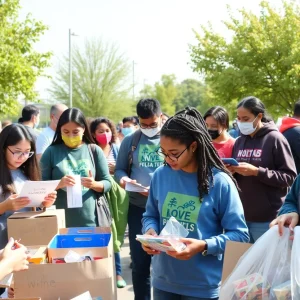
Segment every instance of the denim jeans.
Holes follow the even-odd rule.
[[[153,290],[154,300],[218,300],[218,298],[205,298],[186,296],[180,295],[169,292],[167,292],[154,288]]]
[[[115,259],[116,275],[122,275],[121,259],[120,252],[116,252],[118,253],[114,253]]]
[[[255,243],[265,232],[269,230],[269,228],[270,222],[247,222],[247,224],[249,231],[250,239],[250,243]]]
[[[141,243],[136,240],[136,234],[142,234],[142,224],[141,222],[143,213],[144,213],[146,209],[138,207],[134,205],[130,204],[128,214],[129,238],[131,256],[132,260],[132,280],[135,300],[151,300],[150,274],[151,256],[146,253],[141,247]]]

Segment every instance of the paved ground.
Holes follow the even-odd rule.
[[[121,252],[122,274],[123,277],[127,283],[126,287],[122,289],[118,289],[118,300],[134,300],[134,295],[132,285],[131,274],[131,270],[129,267],[130,262],[129,249],[129,244],[128,239],[125,239],[124,245],[123,246]]]

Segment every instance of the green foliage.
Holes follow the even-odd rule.
[[[44,75],[44,69],[49,67],[49,60],[52,53],[39,53],[35,51],[33,47],[47,28],[43,23],[34,19],[29,15],[22,21],[18,21],[18,15],[20,8],[19,0],[0,0],[0,115],[8,114],[13,116],[18,110],[18,98],[21,96],[30,101],[35,101],[37,98],[37,94],[34,90],[34,85],[38,76]]]
[[[227,107],[232,107],[237,101],[246,96],[253,95],[259,97],[274,116],[283,115],[292,111],[294,102],[299,99],[300,69],[300,8],[293,2],[284,2],[281,10],[274,10],[267,1],[262,1],[260,5],[261,11],[259,16],[243,9],[239,11],[239,16],[235,17],[229,10],[230,20],[224,23],[232,38],[228,41],[222,36],[214,32],[210,25],[206,27],[203,25],[200,33],[195,32],[198,44],[191,46],[191,58],[193,65],[193,70],[205,76],[205,81],[211,88],[215,101]]]
[[[81,109],[87,117],[91,117],[106,116],[117,122],[125,116],[129,116],[134,114],[134,103],[130,98],[129,94],[130,88],[126,87],[126,81],[131,70],[128,61],[123,55],[119,53],[119,48],[114,44],[106,43],[99,39],[85,40],[84,50],[75,45],[72,48],[72,70],[73,92],[73,106]],[[64,55],[57,70],[57,77],[53,80],[50,92],[56,100],[69,104],[69,58]]]

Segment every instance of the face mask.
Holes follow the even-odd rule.
[[[39,122],[35,123],[33,128],[35,129],[39,126]]]
[[[237,121],[238,126],[240,131],[243,135],[250,135],[256,131],[254,130],[256,130],[258,123],[254,129],[254,126],[253,125],[257,117],[251,122],[241,122]]]
[[[208,129],[208,132],[212,139],[213,140],[217,139],[220,135],[221,133],[220,131],[220,134],[218,130],[214,130]]]
[[[135,132],[134,127],[130,127],[126,128],[122,128],[122,130],[121,130],[123,135],[126,136],[134,132],[134,130]]]
[[[106,133],[100,134],[96,134],[96,139],[98,143],[102,145],[106,145],[110,143],[112,138],[112,133],[104,132]]]
[[[82,136],[75,136],[69,137],[65,135],[62,135],[62,139],[65,145],[70,148],[75,148],[81,145],[82,143]]]
[[[157,128],[148,128],[146,129],[140,128],[141,132],[148,137],[151,138],[158,134],[160,132],[161,128],[159,125]]]

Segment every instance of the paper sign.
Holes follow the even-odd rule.
[[[126,191],[135,192],[149,192],[149,189],[141,185],[141,184],[129,182],[126,182],[125,189]]]
[[[29,207],[37,207],[41,206],[42,203],[47,195],[55,191],[56,188],[60,181],[61,180],[52,180],[50,181],[26,181],[23,186],[20,193],[19,192],[19,197],[27,197],[30,199],[30,203],[26,206]]]
[[[67,200],[68,208],[78,208],[82,207],[82,194],[81,179],[80,175],[72,175],[72,176],[75,180],[75,185],[70,187],[68,185],[67,190]]]

